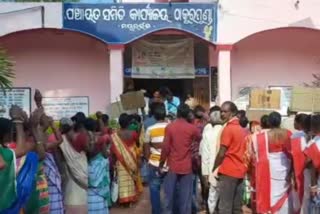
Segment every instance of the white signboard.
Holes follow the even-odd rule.
[[[54,120],[60,120],[60,119],[65,117],[70,118],[73,116],[78,112],[83,112],[87,117],[89,113],[89,97],[83,96],[79,96],[81,97],[44,97],[42,102],[46,113],[49,116],[53,117]]]
[[[245,110],[245,112],[248,108],[250,101],[249,103],[250,98],[250,94],[251,88],[249,87],[243,87],[242,89],[241,87],[238,93],[238,97],[234,100],[234,102],[237,106],[238,110]]]
[[[151,40],[141,40],[133,44],[132,49],[132,78],[147,78],[158,79],[156,78],[164,79],[164,78],[168,79],[195,78],[194,51],[194,46],[193,39],[178,39],[176,40],[159,40],[155,41]]]
[[[9,111],[12,105],[17,105],[23,109],[28,115],[30,115],[31,109],[31,89],[29,88],[14,88],[10,89],[5,89],[5,94],[3,90],[0,90],[0,117],[10,118],[9,117]]]

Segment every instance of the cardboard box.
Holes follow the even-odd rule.
[[[291,100],[290,111],[297,112],[320,112],[320,90],[319,88],[301,87],[294,87],[292,91],[292,98]]]
[[[252,89],[250,93],[250,108],[257,109],[280,109],[281,97],[281,90],[276,90],[278,89],[273,90],[257,89]]]
[[[132,110],[142,108],[146,106],[145,100],[144,97],[144,93],[141,91],[135,91],[133,92],[128,92],[124,94],[120,95],[121,103],[124,110]]]

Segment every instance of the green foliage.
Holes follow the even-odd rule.
[[[6,88],[11,88],[12,86],[12,80],[15,76],[13,69],[14,64],[13,63],[8,57],[6,52],[4,49],[0,49],[0,87],[3,91]]]
[[[112,129],[119,129],[120,127],[117,120],[113,119],[112,118],[109,122],[109,127]]]

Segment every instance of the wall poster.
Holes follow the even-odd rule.
[[[69,118],[73,116],[78,112],[83,112],[87,117],[89,114],[89,97],[87,96],[74,96],[72,97],[43,97],[43,101],[42,101],[45,111],[47,115],[53,117],[54,120],[59,120],[64,117],[68,117]]]
[[[12,105],[17,105],[23,109],[28,115],[30,115],[31,109],[31,88],[25,87],[16,87],[9,89],[5,89],[5,91],[1,90],[0,91],[0,117],[10,118],[9,117],[9,111]]]

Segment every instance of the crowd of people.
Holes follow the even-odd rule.
[[[229,101],[211,108],[208,113],[201,105],[190,105],[190,102],[183,103],[166,88],[155,92],[153,97],[149,102],[149,114],[144,116],[124,113],[118,117],[119,128],[110,129],[108,115],[97,112],[94,119],[86,117],[83,113],[79,112],[71,118],[62,118],[58,124],[43,110],[41,93],[37,90],[34,97],[37,108],[29,117],[17,105],[10,108],[10,119],[0,117],[0,214],[7,214],[51,214],[78,213],[107,214],[112,206],[122,206],[128,209],[138,200],[146,185],[149,189],[151,210],[146,209],[145,213],[159,214],[163,213],[184,214],[200,212],[226,214],[248,213],[311,214],[320,213],[320,196],[318,188],[318,173],[320,169],[320,115],[297,114],[294,123],[296,131],[292,132],[281,127],[282,116],[276,112],[263,116],[260,121],[249,121],[245,111],[238,111],[237,106]]]

